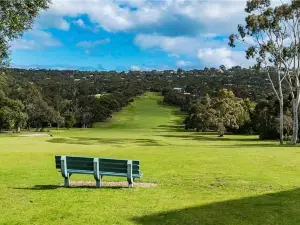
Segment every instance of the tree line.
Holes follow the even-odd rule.
[[[238,134],[255,134],[259,135],[260,139],[275,140],[280,138],[279,102],[275,95],[270,95],[258,102],[255,102],[249,98],[238,98],[233,91],[223,88],[218,91],[199,98],[169,89],[165,89],[163,92],[165,103],[177,106],[183,111],[187,113],[184,123],[186,130],[193,130],[198,132],[209,131],[217,131],[222,138],[226,131]],[[285,141],[290,141],[292,133],[292,114],[290,110],[292,103],[292,98],[285,99],[284,112],[283,134]]]
[[[259,102],[269,96],[272,91],[264,86],[270,84],[266,82],[265,73],[251,68],[247,69],[239,67],[227,68],[220,66],[220,68],[206,68],[202,70],[193,70],[187,71],[179,69],[175,71],[170,70],[160,71],[131,71],[127,72],[105,71],[48,70],[42,69],[22,69],[6,68],[0,69],[1,89],[0,117],[1,121],[0,129],[13,129],[17,131],[21,128],[34,128],[42,131],[45,127],[92,127],[92,123],[103,121],[111,117],[112,113],[118,111],[133,101],[133,97],[142,94],[146,91],[155,91],[162,92],[166,102],[180,106],[183,110],[188,111],[193,101],[199,101],[207,95],[211,97],[213,101],[221,89],[225,89],[234,93],[235,98],[243,99],[247,98],[251,101]],[[181,94],[173,94],[173,89],[180,87]],[[271,76],[277,75],[272,72]],[[234,85],[226,85],[229,83]]]
[[[14,129],[17,133],[22,128],[34,128],[42,131],[47,127],[64,127],[69,128],[74,127],[92,127],[93,123],[103,121],[111,117],[112,113],[120,110],[131,102],[135,96],[144,93],[145,90],[141,84],[135,81],[127,80],[121,83],[110,80],[108,85],[105,86],[105,91],[98,93],[98,89],[97,82],[82,82],[70,81],[70,77],[58,75],[49,76],[48,79],[44,79],[39,73],[35,73],[31,78],[23,74],[21,79],[18,74],[11,72],[14,70],[7,70],[0,72],[0,130],[9,130]]]

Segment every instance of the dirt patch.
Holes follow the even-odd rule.
[[[25,134],[21,134],[18,136],[23,137],[46,137],[53,136],[51,134],[43,133],[29,133]]]
[[[87,181],[71,181],[70,184],[71,187],[96,187],[96,186],[95,182]],[[101,185],[103,187],[122,187],[126,188],[128,187],[128,183],[126,182],[102,182]],[[135,182],[134,185],[134,187],[138,187],[147,188],[155,187],[158,185],[154,183],[149,183]]]

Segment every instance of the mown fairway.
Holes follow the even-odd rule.
[[[275,142],[260,142],[253,136],[226,136],[221,140],[213,134],[202,134],[182,132],[178,124],[181,119],[180,114],[176,109],[160,105],[161,97],[150,93],[147,96],[139,98],[130,106],[118,114],[108,123],[97,124],[96,129],[80,129],[68,131],[52,131],[53,137],[0,137],[0,224],[139,224],[143,225],[154,224],[256,224],[300,224],[300,148],[281,147]],[[140,181],[157,183],[158,187],[129,189],[125,188],[61,188],[62,178],[60,174],[55,168],[53,157],[58,154],[137,159],[141,160],[141,169],[144,175]],[[93,180],[92,176],[72,175],[71,180]],[[104,177],[104,181],[125,180],[121,178]]]

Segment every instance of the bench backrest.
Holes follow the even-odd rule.
[[[99,171],[105,172],[122,173],[127,173],[127,161],[129,160],[117,159],[103,158],[99,158]],[[94,169],[94,164],[93,162],[94,158],[90,157],[82,157],[70,156],[66,156],[67,165],[67,169],[82,170],[93,171]],[[140,174],[140,161],[136,160],[132,160],[132,174]],[[55,156],[55,160],[56,166],[57,169],[61,169],[61,156]]]
[[[84,170],[93,171],[93,159],[95,158],[87,157],[80,157],[66,156],[67,166],[68,169],[80,170]],[[61,168],[61,156],[55,156],[56,168],[59,169]]]
[[[127,160],[113,159],[103,158],[99,158],[99,170],[105,172],[125,173],[127,173]],[[137,160],[132,160],[132,174],[139,174],[140,172],[140,162]]]

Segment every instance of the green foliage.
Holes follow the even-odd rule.
[[[7,61],[9,54],[8,50],[9,48],[9,42],[21,36],[23,32],[31,28],[35,17],[36,18],[41,10],[47,9],[50,0],[12,0],[10,1],[1,1],[0,4],[0,64],[1,66],[7,63]]]
[[[254,128],[259,135],[261,139],[279,139],[279,121],[278,117],[279,113],[278,100],[274,96],[270,96],[257,104],[254,111],[252,118],[252,123]],[[292,104],[290,99],[285,99],[286,103],[283,108],[284,112],[283,125],[283,133],[287,141],[292,133],[292,114],[290,110]]]
[[[71,128],[76,124],[76,120],[75,113],[68,111],[63,114],[65,126],[67,129]]]
[[[201,101],[197,101],[191,105],[188,116],[185,121],[185,125],[186,129],[193,129],[196,127],[197,131],[218,130],[220,136],[223,136],[226,129],[230,129],[236,131],[246,123],[251,122],[251,113],[253,112],[255,104],[248,99],[240,99],[235,96],[231,90],[223,89],[219,91],[216,97],[211,98],[207,94]]]
[[[191,106],[192,102],[203,97],[207,94],[214,97],[220,89],[225,88],[232,91],[239,98],[248,98],[252,100],[258,100],[263,98],[267,93],[265,87],[268,83],[264,78],[264,72],[258,72],[252,69],[244,69],[238,66],[233,68],[226,68],[222,74],[216,69],[194,70],[188,71],[180,70],[178,75],[177,71],[151,71],[122,73],[118,73],[113,71],[108,72],[90,71],[87,72],[66,70],[62,71],[54,70],[37,70],[9,69],[1,70],[0,83],[3,87],[6,96],[10,98],[19,100],[24,104],[25,108],[24,112],[28,113],[27,127],[40,128],[49,126],[54,127],[62,127],[66,125],[64,116],[71,112],[75,114],[76,123],[72,125],[76,127],[90,127],[96,122],[101,122],[111,118],[112,113],[119,111],[130,103],[130,99],[134,97],[142,94],[147,90],[154,90],[163,92],[165,104],[167,103],[178,106],[184,111],[188,111]],[[173,87],[181,87],[190,94],[183,94],[173,91]],[[203,115],[197,119],[210,117],[208,115]],[[198,130],[211,128],[197,127]],[[209,120],[205,119],[201,124]],[[259,86],[254,84],[259,83]]]
[[[117,74],[110,75],[107,77],[98,76],[85,72],[72,71],[68,74],[61,76],[64,72],[47,71],[44,78],[43,71],[6,69],[1,71],[0,76],[0,95],[13,100],[17,100],[23,104],[22,111],[24,114],[18,122],[11,121],[11,112],[6,108],[2,110],[2,114],[5,119],[2,126],[9,130],[16,124],[22,128],[34,128],[43,130],[46,127],[65,127],[70,128],[74,126],[79,127],[92,127],[92,123],[104,121],[111,117],[112,113],[120,110],[125,106],[129,104],[130,100],[137,95],[144,93],[145,89],[141,82],[136,82],[132,77],[125,81],[121,81]],[[76,76],[79,72],[78,80],[70,77]],[[9,107],[7,100],[3,105]]]
[[[23,104],[20,100],[17,100],[9,98],[8,94],[9,90],[9,80],[8,78],[4,73],[0,74],[0,126],[0,130],[5,129],[10,129],[15,128],[19,132],[19,128],[25,125],[28,118],[28,116],[26,112],[25,113],[25,108]]]

